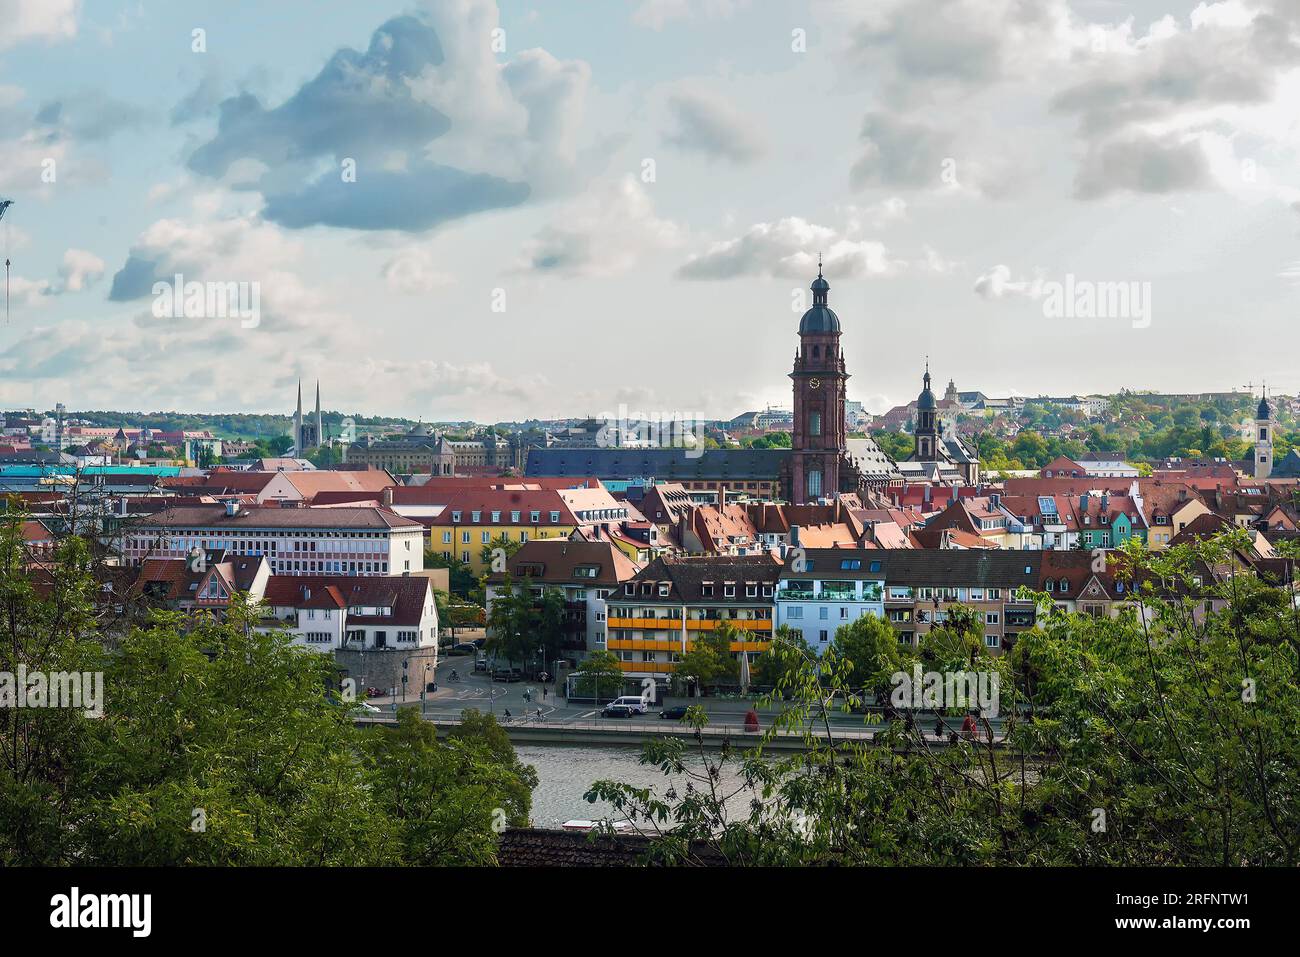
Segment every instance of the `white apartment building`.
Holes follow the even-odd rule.
[[[423,570],[424,526],[380,506],[319,508],[247,507],[231,502],[225,504],[176,506],[134,521],[122,528],[123,563],[137,568],[147,557],[182,558],[196,550],[223,549],[231,555],[265,556],[274,575],[306,576],[315,575],[376,576],[403,575]]]

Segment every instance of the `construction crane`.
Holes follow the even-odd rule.
[[[5,254],[6,285],[5,294],[6,324],[9,324],[10,306],[10,270],[11,262],[8,256],[8,232],[6,227]],[[13,206],[13,201],[6,199],[0,199],[0,221],[2,221],[5,213],[12,204]]]

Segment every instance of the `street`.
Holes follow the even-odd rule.
[[[418,705],[423,701],[423,715],[430,720],[457,720],[466,708],[494,714],[503,723],[539,722],[554,726],[602,724],[614,728],[630,724],[627,718],[602,718],[599,706],[589,702],[570,702],[555,693],[554,684],[525,681],[513,683],[493,682],[487,673],[473,671],[473,656],[443,657],[437,669],[438,691],[422,696],[416,690],[397,700],[399,704]],[[709,725],[743,727],[745,715],[753,706],[751,699],[741,697],[671,698],[649,704],[646,715],[633,718],[637,722],[657,719],[660,709],[681,705],[701,706],[709,718]],[[830,710],[827,719],[833,730],[880,730],[884,725],[876,716]],[[766,708],[757,708],[761,726],[766,728],[781,708],[776,704]],[[927,737],[934,739],[934,717],[927,715],[917,719]],[[392,711],[394,697],[369,698],[370,703],[386,711]],[[1004,719],[997,717],[990,720],[996,739],[1002,736]],[[961,719],[947,718],[947,732],[960,729]],[[456,680],[449,678],[452,671],[459,673]],[[815,716],[817,724],[821,726],[821,716]]]

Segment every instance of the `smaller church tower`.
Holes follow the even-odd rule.
[[[923,389],[918,397],[915,432],[915,447],[914,460],[924,462],[937,460],[939,435],[937,415],[937,404],[931,388],[931,377],[927,362],[923,380]]]
[[[303,453],[303,418],[302,399],[301,378],[298,383],[297,404],[294,417],[293,434],[294,456],[301,456]]]
[[[1266,479],[1271,475],[1274,455],[1273,443],[1274,423],[1272,410],[1265,391],[1257,409],[1255,424],[1256,433],[1254,467],[1254,478]]]

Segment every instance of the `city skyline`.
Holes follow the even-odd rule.
[[[993,395],[1240,391],[1267,381],[1278,393],[1300,392],[1300,379],[1283,363],[1296,303],[1300,131],[1285,107],[1300,87],[1296,14],[1280,3],[953,2],[943,5],[965,34],[936,30],[915,4],[758,3],[655,1],[576,7],[482,0],[320,8],[293,1],[225,21],[210,4],[23,3],[0,49],[0,195],[15,201],[0,226],[12,270],[10,323],[0,330],[0,402],[10,406],[272,412],[289,409],[296,380],[321,381],[328,406],[430,421],[515,421],[632,409],[686,409],[713,419],[789,402],[783,381],[819,253],[844,327],[849,397],[875,413],[916,398],[926,355],[937,380]],[[249,283],[261,297],[257,318],[157,315],[156,282]],[[1147,284],[1142,315],[1052,318],[1051,288],[1083,284]]]

